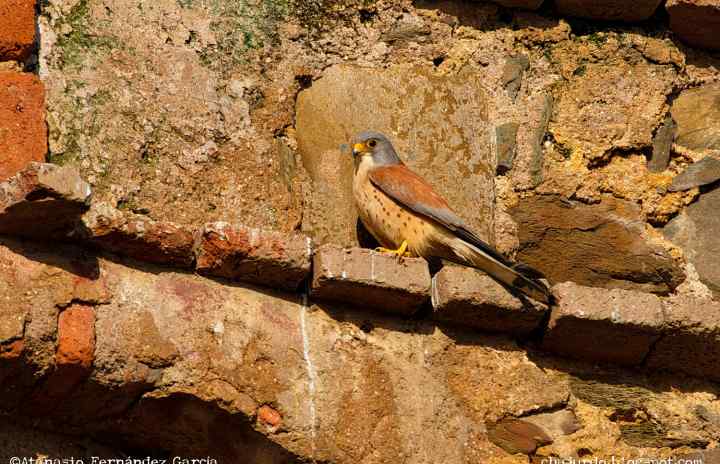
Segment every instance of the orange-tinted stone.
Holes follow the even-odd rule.
[[[89,368],[93,363],[95,347],[95,315],[92,307],[86,305],[74,304],[60,313],[58,324],[58,346],[56,354],[56,362],[58,366],[67,365],[74,365]]]

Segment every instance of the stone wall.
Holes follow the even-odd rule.
[[[539,462],[548,457],[598,459],[691,457],[714,463],[720,443],[720,328],[718,219],[720,58],[716,55],[720,4],[714,1],[497,1],[383,1],[373,2],[54,0],[45,2],[11,1],[0,7],[0,139],[0,287],[0,414],[12,424],[0,427],[0,457],[212,456],[223,462]],[[512,294],[482,273],[449,265],[431,271],[422,259],[397,259],[369,250],[350,198],[348,139],[368,127],[390,135],[404,160],[448,198],[461,216],[498,249],[545,272],[557,301],[549,308]]]

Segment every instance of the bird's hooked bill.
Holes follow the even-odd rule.
[[[365,145],[365,143],[354,143],[352,147],[352,152],[353,156],[355,156],[359,154],[367,151],[367,149]]]

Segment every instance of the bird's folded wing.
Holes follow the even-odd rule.
[[[447,202],[433,190],[432,186],[421,177],[403,165],[393,165],[375,167],[369,171],[369,178],[373,184],[391,198],[418,214],[430,218],[453,232],[459,237],[471,243],[504,265],[512,267],[511,263],[488,244],[482,240],[468,228],[462,219],[453,212]]]

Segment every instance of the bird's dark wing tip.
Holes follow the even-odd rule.
[[[520,262],[516,262],[512,267],[512,269],[526,277],[533,279],[544,279],[545,275],[540,271],[526,264]]]

